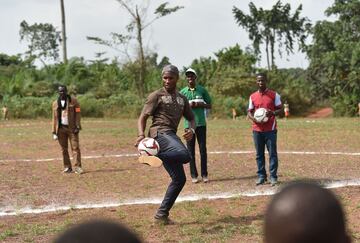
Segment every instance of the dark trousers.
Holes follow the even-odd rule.
[[[63,163],[65,168],[70,168],[72,167],[69,155],[68,148],[68,143],[70,142],[72,153],[75,160],[75,167],[81,167],[81,155],[79,143],[79,134],[74,134],[68,126],[60,126],[58,132],[58,141],[61,147],[61,149],[63,157]]]
[[[161,217],[164,216],[168,216],[170,211],[186,182],[186,178],[184,169],[183,164],[190,161],[190,156],[188,151],[177,135],[173,132],[166,133],[158,133],[157,137],[155,138],[159,144],[160,150],[158,157],[163,161],[163,165],[166,170],[171,177],[171,181],[168,187],[163,200],[159,209],[158,208],[157,216]]]
[[[197,178],[198,176],[198,172],[196,167],[195,154],[195,148],[196,138],[198,141],[201,164],[201,175],[202,177],[206,177],[208,176],[207,165],[207,157],[206,136],[206,126],[201,126],[196,128],[195,132],[195,136],[188,142],[187,143],[187,147],[189,151],[191,156],[190,165],[190,171],[192,178]]]
[[[269,154],[269,162],[270,178],[277,179],[278,160],[277,151],[277,131],[276,130],[272,131],[262,132],[253,131],[253,136],[256,152],[256,160],[258,169],[257,173],[259,178],[263,179],[267,178],[267,175],[265,167],[265,145],[267,149]]]

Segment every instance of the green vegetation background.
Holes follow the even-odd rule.
[[[161,68],[170,62],[167,57],[160,57],[155,53],[150,53],[144,58],[146,70],[139,60],[121,63],[116,59],[110,62],[99,55],[96,60],[87,60],[77,57],[72,58],[66,63],[45,64],[40,68],[33,65],[43,57],[51,56],[56,60],[57,44],[47,47],[46,40],[40,45],[36,42],[29,46],[28,55],[10,56],[0,52],[0,106],[7,105],[12,118],[51,117],[51,102],[56,99],[56,91],[58,84],[66,84],[70,92],[78,97],[82,108],[82,115],[89,117],[122,117],[135,118],[140,112],[146,95],[162,86],[161,75]],[[333,5],[326,10],[325,15],[337,17],[331,22],[326,20],[307,25],[306,30],[312,38],[311,42],[300,48],[307,56],[310,66],[306,69],[278,69],[274,62],[268,67],[269,87],[280,94],[283,102],[287,101],[290,105],[290,111],[293,116],[301,116],[320,106],[332,106],[335,116],[356,116],[360,97],[360,25],[360,0],[335,0]],[[213,117],[230,117],[232,108],[236,109],[238,115],[246,115],[249,95],[256,90],[255,74],[262,70],[256,67],[261,54],[251,49],[244,50],[238,45],[224,48],[214,53],[214,57],[199,57],[190,64],[198,73],[198,82],[207,88],[213,99],[213,108],[211,112]],[[54,29],[48,30],[38,25],[28,26],[26,22],[21,25],[23,37],[32,33],[53,33]],[[139,88],[140,70],[145,70],[145,77],[144,87]],[[182,75],[178,85],[179,89],[187,85],[182,72],[188,67],[181,67]],[[42,52],[36,56],[34,53],[35,47]],[[146,94],[142,96],[142,89]],[[271,15],[272,11],[267,12]]]

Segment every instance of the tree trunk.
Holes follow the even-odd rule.
[[[65,17],[64,0],[60,0],[61,6],[61,16],[62,34],[62,42],[63,56],[63,60],[64,64],[67,64],[68,60],[67,59],[67,47],[66,43],[67,41],[66,32]]]
[[[268,46],[269,44],[269,40],[267,36],[266,38],[266,52],[267,62],[268,70],[270,71],[271,70],[270,67],[269,52]]]
[[[136,14],[137,34],[137,39],[139,46],[139,54],[138,52],[140,66],[140,70],[138,84],[138,89],[140,97],[144,98],[146,88],[145,85],[146,68],[146,64],[145,59],[143,46],[142,39],[142,27],[141,18],[138,12],[138,8],[136,6]]]
[[[274,50],[275,38],[275,29],[273,30],[273,34],[270,38],[270,43],[271,59],[271,68],[273,71],[275,64]]]

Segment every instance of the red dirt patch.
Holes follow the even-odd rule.
[[[333,113],[333,109],[329,107],[325,107],[327,108],[323,108],[315,112],[314,112],[307,116],[309,118],[322,118],[331,117]]]

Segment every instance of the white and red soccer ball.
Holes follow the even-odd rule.
[[[268,117],[266,115],[267,110],[264,108],[260,108],[256,110],[255,109],[254,118],[257,122],[266,122],[268,121]]]
[[[141,156],[142,155],[149,156],[156,156],[160,149],[160,147],[158,143],[155,139],[148,137],[143,139],[142,139],[138,145],[138,150]]]

